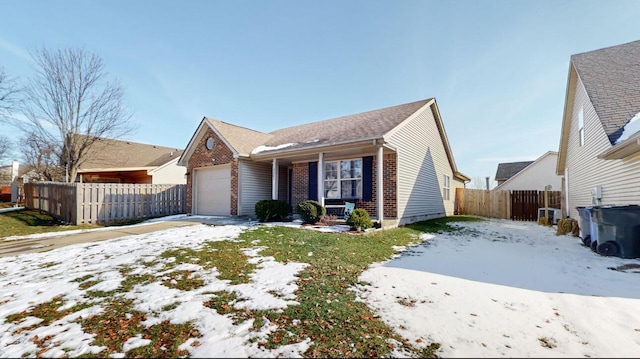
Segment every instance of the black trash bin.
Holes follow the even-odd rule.
[[[623,258],[640,258],[640,206],[636,205],[624,205],[622,206],[600,206],[592,208],[592,220],[595,224],[597,232],[597,252],[602,255],[613,256],[617,256]]]

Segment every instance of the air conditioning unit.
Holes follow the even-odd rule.
[[[545,210],[549,211],[548,212],[548,223],[553,223],[554,225],[558,223],[558,221],[563,218],[562,217],[561,210],[557,208],[539,208],[538,211],[538,221],[545,216]]]

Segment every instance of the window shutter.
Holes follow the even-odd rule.
[[[371,201],[373,198],[373,185],[372,187],[373,181],[373,156],[367,156],[362,158],[363,163],[362,166],[363,171],[362,175],[363,179],[363,201]]]
[[[308,198],[311,200],[319,200],[317,195],[318,191],[317,174],[318,169],[317,162],[309,162],[308,167],[309,178],[308,183]]]

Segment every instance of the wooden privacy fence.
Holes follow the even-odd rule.
[[[465,215],[474,215],[486,217],[527,221],[537,221],[538,208],[545,208],[545,191],[530,190],[530,191],[489,190],[457,188],[456,193],[455,205],[457,214]],[[547,207],[552,208],[561,208],[561,191],[547,191],[548,200]]]
[[[25,197],[25,207],[44,211],[66,222],[74,224],[110,224],[129,220],[186,213],[186,184],[112,184],[40,182],[34,183],[25,183],[24,187]]]

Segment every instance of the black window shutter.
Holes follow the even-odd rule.
[[[363,179],[363,198],[361,198],[365,201],[371,201],[373,198],[373,185],[372,187],[373,181],[373,156],[367,156],[363,158],[363,175],[362,173]]]
[[[317,174],[318,169],[317,162],[309,162],[308,173],[309,171],[308,192],[308,198],[311,200],[319,200],[317,195],[318,191]]]

